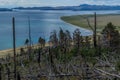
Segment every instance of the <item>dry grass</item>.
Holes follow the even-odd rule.
[[[88,25],[87,19],[84,17],[87,17],[88,18],[91,25],[92,26],[94,26],[94,16],[90,15],[78,15],[74,16],[64,16],[60,18],[65,21],[74,25],[75,25],[85,28],[90,29]],[[120,32],[120,15],[116,14],[117,15],[110,14],[108,15],[97,15],[97,31],[101,31],[109,22],[112,22]]]

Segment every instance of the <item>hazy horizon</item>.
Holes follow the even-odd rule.
[[[49,6],[53,7],[60,6],[77,6],[83,4],[97,5],[120,5],[119,2],[120,4],[120,1],[118,0],[75,0],[77,1],[73,0],[60,0],[62,1],[54,0],[49,1],[51,0],[33,0],[35,1],[31,0],[18,0],[20,1],[16,0],[0,0],[0,8],[7,8],[22,7],[38,7]]]

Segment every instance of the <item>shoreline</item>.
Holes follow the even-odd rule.
[[[12,52],[13,54],[13,48],[10,49],[0,50],[0,58],[4,57],[8,55],[13,56]],[[22,47],[16,47],[16,53],[19,53],[21,48],[24,48],[25,50],[25,46],[20,46]]]
[[[8,55],[13,56],[13,48],[10,49],[0,50],[0,58],[3,58],[7,56]],[[25,51],[26,47],[27,46],[23,46],[19,47],[16,47],[16,53],[19,54],[20,53],[20,49],[23,48]],[[31,46],[33,47],[31,48],[38,48],[39,46],[39,44],[35,44]],[[46,44],[45,42],[45,47],[47,47],[51,45],[47,42]]]
[[[13,53],[13,49],[8,49],[4,50],[1,50],[0,53],[0,58],[3,58],[7,56],[8,55],[9,55],[13,56],[12,51]],[[18,48],[17,51],[19,51]]]
[[[65,22],[70,24],[73,25],[86,29],[91,31],[91,28],[89,27],[87,22],[86,19],[83,18],[83,16],[90,18],[89,19],[89,23],[90,21],[91,26],[94,26],[94,18],[93,14],[92,17],[89,13],[88,15],[77,15],[65,16],[61,16],[61,18],[60,19]],[[97,14],[97,32],[100,33],[104,28],[107,24],[107,23],[111,22],[115,25],[117,30],[120,32],[120,23],[119,22],[120,18],[120,14]]]

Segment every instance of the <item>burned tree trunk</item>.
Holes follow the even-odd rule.
[[[38,59],[37,60],[40,67],[41,57],[41,48],[39,48],[38,53]]]
[[[2,64],[0,62],[0,80],[2,80]]]
[[[16,39],[15,35],[16,37],[15,32],[15,20],[14,16],[12,20],[13,28],[13,45],[14,57],[14,79],[16,80]]]
[[[96,18],[96,11],[95,13],[94,16],[95,14],[94,23],[94,29],[93,38],[94,44],[94,48],[98,47],[97,46],[96,33],[96,27],[97,23]]]

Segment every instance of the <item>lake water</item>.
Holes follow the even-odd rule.
[[[32,43],[34,44],[38,42],[38,39],[40,36],[44,38],[48,41],[49,40],[50,32],[54,30],[55,30],[59,31],[60,27],[64,30],[69,30],[72,34],[73,32],[76,28],[79,28],[81,32],[81,34],[85,36],[86,35],[91,35],[92,33],[91,31],[81,28],[78,27],[64,22],[65,21],[60,20],[61,15],[62,16],[74,15],[91,14],[92,14],[96,11],[16,11],[18,12],[0,12],[0,50],[12,48],[12,17],[14,16],[16,20],[16,43],[17,47],[22,46],[23,46],[26,39],[27,37],[28,39],[28,15],[30,18],[31,25]],[[120,11],[97,11],[96,10],[97,14],[115,14],[120,12]]]

